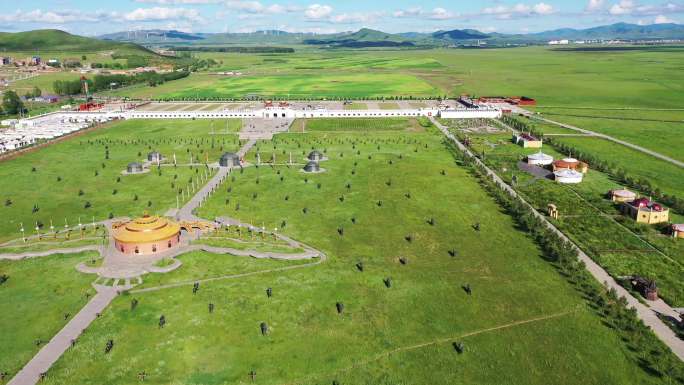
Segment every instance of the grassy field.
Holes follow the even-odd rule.
[[[7,310],[6,316],[0,318],[0,371],[9,373],[10,378],[47,342],[84,306],[88,299],[86,295],[94,295],[95,291],[90,285],[95,276],[78,273],[74,268],[80,262],[85,262],[96,253],[84,253],[75,255],[60,255],[15,261],[0,260],[0,275],[6,274],[10,278],[0,286],[0,308]],[[40,345],[36,344],[38,340],[42,341]]]
[[[646,148],[684,162],[684,115],[684,111],[605,110],[594,109],[590,110],[575,110],[551,109],[544,108],[537,110],[546,118],[608,135]]]
[[[567,144],[582,151],[599,154],[603,158],[630,172],[633,175],[649,180],[654,186],[658,186],[662,191],[679,196],[684,196],[684,172],[681,168],[637,151],[612,142],[597,138],[583,137],[566,137],[564,138],[556,138],[559,142]]]
[[[251,93],[297,97],[362,97],[402,95],[423,95],[471,93],[477,95],[524,95],[535,97],[542,106],[676,108],[681,108],[684,77],[678,69],[682,69],[684,48],[602,52],[571,52],[555,51],[546,47],[528,47],[515,49],[464,50],[445,49],[425,51],[420,50],[362,51],[301,51],[294,54],[255,55],[219,53],[200,53],[200,57],[210,57],[223,62],[221,70],[242,70],[246,76],[234,78],[218,78],[213,75],[200,75],[154,88],[140,88],[118,91],[119,94],[142,97],[233,97]]]
[[[327,132],[341,132],[376,131],[422,131],[426,122],[413,118],[393,118],[385,119],[363,118],[346,119],[340,118],[323,118],[319,119],[299,119],[295,121],[295,125],[299,121],[304,121],[299,124],[305,124],[306,131]]]
[[[259,152],[267,146],[277,152],[325,150],[331,159],[323,163],[326,173],[305,176],[294,166],[248,168],[229,178],[198,213],[207,218],[225,215],[279,229],[286,234],[324,251],[329,259],[321,265],[201,284],[197,295],[187,286],[119,297],[112,306],[50,370],[45,384],[88,383],[128,384],[138,379],[138,373],[145,371],[147,384],[216,384],[248,382],[252,370],[259,384],[316,384],[337,382],[355,384],[437,383],[576,384],[654,384],[662,381],[639,368],[637,358],[585,303],[578,293],[541,257],[538,249],[482,190],[476,180],[454,161],[435,132],[404,134],[374,133],[375,126],[354,134],[315,133],[278,135],[271,143],[261,142]],[[207,274],[197,254],[192,275]],[[232,258],[214,259],[206,270],[224,270],[219,264]],[[102,353],[107,339],[116,341],[110,354]],[[463,342],[464,354],[457,354],[451,342]],[[168,321],[162,330],[156,325],[162,313]],[[268,336],[260,335],[260,322],[268,324]],[[130,299],[139,299],[139,306],[131,312]],[[345,305],[341,315],[336,313],[336,301]],[[265,296],[266,287],[273,287],[273,298]],[[208,312],[208,303],[216,304],[213,313]],[[464,286],[472,287],[472,295],[465,294]],[[479,222],[482,232],[472,228]],[[363,262],[363,271],[354,265]]]
[[[50,94],[54,94],[53,83],[58,80],[78,80],[81,75],[77,73],[69,72],[55,72],[53,73],[46,73],[27,79],[14,82],[8,88],[16,91],[19,95],[23,95],[30,91],[33,91],[34,87],[38,87],[44,95]]]
[[[173,153],[177,155],[179,165],[189,163],[191,153],[195,160],[215,162],[223,151],[235,151],[239,146],[235,134],[210,135],[212,123],[219,132],[227,122],[206,120],[190,121],[132,120],[108,125],[77,138],[52,145],[10,160],[0,162],[0,180],[10,181],[0,189],[0,198],[3,203],[0,207],[0,217],[5,219],[0,224],[0,241],[20,237],[19,229],[22,222],[31,234],[37,221],[48,227],[50,219],[61,226],[66,218],[71,226],[77,225],[79,218],[84,223],[106,219],[110,213],[116,216],[136,216],[147,210],[153,213],[163,214],[169,209],[175,207],[178,189],[186,189],[192,177],[196,182],[200,172],[204,173],[204,166],[191,168],[186,166],[162,166],[160,176],[155,166],[151,172],[138,175],[121,175],[128,163],[145,159],[149,151],[158,150],[172,162]],[[231,120],[229,125],[240,124],[239,120]],[[110,151],[107,160],[107,146]]]
[[[512,144],[505,134],[497,135],[470,135],[472,146],[479,153],[485,152],[485,161],[498,170],[503,177],[510,181],[514,175],[517,179],[517,188],[540,212],[545,212],[548,203],[556,203],[561,217],[554,223],[614,277],[634,275],[639,275],[655,279],[658,283],[660,294],[667,302],[676,307],[684,305],[684,287],[680,278],[684,273],[684,244],[671,238],[657,227],[638,225],[619,213],[618,207],[605,197],[608,190],[622,188],[620,184],[601,172],[590,170],[581,184],[573,186],[560,185],[551,180],[535,180],[528,174],[518,169],[516,163],[534,151]],[[559,154],[547,146],[544,152],[558,158]],[[673,216],[672,222],[682,221],[681,217]],[[577,140],[599,140],[595,139],[577,138]]]
[[[185,79],[166,83],[154,89],[146,87],[116,91],[115,94],[137,97],[154,97],[178,100],[200,98],[210,99],[221,98],[242,98],[251,95],[258,95],[264,97],[276,97],[305,98],[309,97],[324,98],[367,97],[390,95],[419,96],[435,96],[439,94],[438,90],[424,81],[408,74],[365,74],[361,73],[343,74],[292,74],[234,77],[218,77],[211,75],[194,75]]]

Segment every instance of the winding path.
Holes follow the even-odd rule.
[[[645,305],[619,284],[609,274],[557,228],[543,215],[539,212],[478,158],[450,132],[447,128],[432,117],[430,119],[435,126],[462,151],[479,165],[485,169],[489,177],[510,195],[521,200],[525,206],[532,210],[533,214],[539,219],[551,230],[574,247],[577,251],[579,260],[583,262],[589,272],[598,282],[602,282],[607,288],[616,290],[618,296],[626,298],[629,307],[635,308],[638,317],[643,321],[645,325],[649,326],[662,342],[667,345],[680,360],[684,361],[684,341],[677,336],[657,315],[661,314],[675,318],[680,315],[675,310],[662,300],[650,301]]]

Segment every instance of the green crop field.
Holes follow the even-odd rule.
[[[216,162],[223,151],[235,151],[238,147],[236,135],[232,134],[210,135],[212,124],[217,132],[221,132],[226,124],[225,120],[209,121],[174,120],[170,121],[152,120],[132,120],[119,123],[113,123],[79,137],[52,145],[10,160],[0,162],[0,179],[13,182],[4,184],[0,191],[0,217],[5,218],[0,224],[0,241],[20,237],[19,228],[22,223],[31,233],[37,222],[47,227],[50,220],[61,225],[66,219],[71,226],[78,223],[79,217],[83,223],[105,220],[111,212],[114,216],[138,216],[145,210],[160,214],[175,206],[178,189],[187,189],[191,177],[197,182],[200,172],[204,172],[204,166],[191,168],[186,166],[162,166],[160,176],[155,165],[149,173],[137,175],[121,175],[128,163],[145,159],[149,151],[158,150],[171,161],[175,152],[179,164],[188,164],[191,153],[195,160],[204,163],[207,158],[210,163]],[[230,126],[241,123],[237,120],[228,120]],[[107,146],[110,151],[107,160]]]
[[[304,157],[313,147],[326,152],[325,173],[306,175],[296,166],[254,166],[232,174],[197,213],[203,217],[229,216],[279,230],[326,253],[328,259],[319,265],[304,265],[289,271],[271,271],[275,266],[287,264],[196,253],[182,258],[188,263],[168,277],[173,281],[248,271],[253,275],[202,283],[196,295],[190,285],[120,296],[49,372],[44,384],[105,382],[112,385],[135,382],[144,371],[146,384],[218,384],[247,382],[252,371],[260,384],[302,384],[341,383],[366,384],[424,383],[589,384],[653,384],[665,381],[640,368],[638,358],[540,254],[539,249],[487,195],[467,170],[458,164],[435,131],[402,134],[377,132],[375,125],[354,133],[278,134],[273,141],[260,141],[246,157],[294,152]],[[258,330],[261,322],[267,323],[270,332],[263,337]],[[102,352],[108,339],[115,341],[109,355]],[[464,352],[459,355],[451,343],[463,342]],[[162,330],[157,325],[162,313],[168,321]],[[340,315],[336,311],[336,302],[345,305]],[[273,298],[265,295],[267,287],[273,288]],[[130,304],[134,298],[139,302],[134,311]],[[209,303],[216,305],[213,313],[207,310]],[[462,286],[473,288],[469,296]]]
[[[243,98],[253,94],[265,97],[318,98],[332,98],[382,96],[386,95],[417,96],[439,96],[439,90],[420,79],[410,75],[400,74],[319,74],[246,76],[242,77],[217,77],[213,75],[194,75],[185,79],[167,83],[153,89],[142,87],[114,92],[114,94],[136,97],[151,97],[182,100],[187,99]]]

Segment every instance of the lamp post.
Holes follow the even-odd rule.
[[[35,230],[39,240],[41,240],[41,236],[39,231],[40,229],[37,222],[36,223]]]
[[[53,225],[53,222],[51,218],[50,223],[50,230],[53,234],[53,238],[56,239],[56,235],[55,228]]]
[[[21,224],[20,222],[20,231],[22,234],[22,238],[23,242],[27,242],[27,240],[25,236],[25,230],[23,225],[23,221]]]

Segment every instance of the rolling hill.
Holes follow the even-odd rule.
[[[133,43],[127,43],[108,41],[80,36],[70,34],[61,30],[48,29],[14,33],[0,33],[0,51],[41,51],[80,52],[109,50],[116,51],[128,54],[134,54],[143,56],[156,55],[155,53],[143,47]]]

